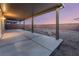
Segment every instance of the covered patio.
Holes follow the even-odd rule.
[[[24,3],[18,3],[20,4],[14,3],[10,4],[6,3],[8,4],[0,4],[1,16],[6,18],[1,19],[3,18],[0,19],[1,21],[1,23],[2,25],[0,25],[2,29],[0,29],[1,36],[0,45],[1,49],[0,47],[0,55],[17,55],[32,56],[48,56],[52,54],[53,55],[55,50],[56,50],[59,45],[61,44],[63,40],[61,39],[59,39],[59,10],[63,8],[63,5],[60,3],[26,3],[22,4]],[[51,37],[44,35],[36,33],[34,33],[34,17],[50,12],[51,11],[56,11],[56,38],[52,37],[54,36]],[[25,25],[25,21],[25,19],[28,20],[26,19],[31,18],[31,32],[27,31],[26,31],[24,26],[24,29],[7,30],[5,30],[5,28],[4,28],[6,20],[15,21],[15,20],[18,21],[24,21],[24,25]],[[5,19],[3,23],[4,24],[2,24],[2,20]]]

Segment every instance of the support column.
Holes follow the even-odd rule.
[[[33,7],[32,8],[32,34],[34,31],[34,20],[33,13],[34,15]]]
[[[19,20],[19,29],[21,29],[21,22]]]
[[[24,21],[24,31],[25,29],[25,19]]]
[[[59,9],[56,9],[56,40],[60,39],[59,38]]]
[[[22,29],[22,25],[20,20],[20,29]]]

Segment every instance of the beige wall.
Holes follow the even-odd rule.
[[[1,37],[1,18],[0,20],[0,39]]]
[[[4,31],[4,21],[1,10],[0,12],[0,39],[2,35],[2,34]]]

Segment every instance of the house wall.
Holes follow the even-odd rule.
[[[5,19],[3,19],[3,16],[1,10],[0,13],[0,39],[4,31],[4,27],[6,25],[4,23]]]
[[[0,21],[0,39],[1,37],[1,31],[2,33],[1,28],[1,18]]]

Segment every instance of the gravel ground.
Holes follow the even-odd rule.
[[[59,49],[56,53],[55,56],[79,56],[79,32],[75,31],[60,31],[60,38],[62,38],[64,40]]]

